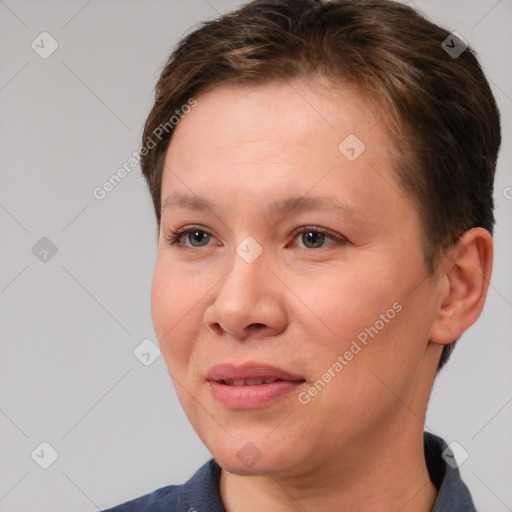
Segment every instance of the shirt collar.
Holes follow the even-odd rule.
[[[469,491],[467,487],[462,480],[453,453],[444,440],[433,434],[425,432],[424,439],[425,459],[431,480],[438,490],[438,494],[432,512],[477,512]]]

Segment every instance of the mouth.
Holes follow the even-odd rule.
[[[266,378],[254,378],[236,379],[238,380],[230,379],[223,379],[219,381],[222,384],[233,386],[253,386],[257,385],[270,384],[274,382],[283,381],[279,379],[271,377]]]
[[[212,395],[225,407],[229,409],[253,409],[267,407],[278,401],[290,396],[300,386],[306,382],[303,377],[273,366],[259,363],[248,363],[241,365],[226,363],[212,367],[207,374],[207,379]]]
[[[207,374],[207,381],[221,382],[227,385],[239,386],[246,385],[250,386],[255,385],[269,384],[277,381],[298,382],[304,382],[305,380],[302,376],[292,373],[275,366],[262,363],[256,363],[251,362],[238,365],[231,363],[223,363],[211,367]]]

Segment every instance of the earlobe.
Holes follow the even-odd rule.
[[[441,287],[436,317],[431,330],[430,341],[439,344],[448,344],[458,339],[462,333],[474,323],[479,316],[484,305],[492,270],[493,248],[493,242],[491,234],[483,228],[473,228],[465,233],[454,248],[449,250],[443,257],[440,264],[441,272],[440,279]]]

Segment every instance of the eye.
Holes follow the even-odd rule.
[[[190,247],[194,248],[207,246],[212,238],[211,234],[197,227],[184,227],[173,232],[165,238],[169,245],[175,245],[185,247]]]
[[[334,244],[344,244],[348,242],[344,237],[337,235],[317,226],[304,226],[295,230],[292,234],[296,238],[304,245],[299,248],[312,249],[322,248]],[[302,235],[299,238],[298,235]]]
[[[347,239],[342,236],[338,235],[316,226],[303,226],[293,231],[292,235],[294,240],[299,240],[302,245],[297,245],[297,242],[291,245],[304,249],[317,249],[326,247],[334,244],[341,245],[348,243]],[[166,242],[172,246],[195,248],[205,247],[209,245],[213,237],[211,234],[200,227],[190,226],[186,226],[170,233],[166,238]]]

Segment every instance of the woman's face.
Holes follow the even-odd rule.
[[[297,474],[355,458],[364,459],[385,438],[411,429],[423,431],[422,421],[439,351],[428,342],[438,296],[438,283],[427,275],[422,251],[420,218],[412,200],[401,190],[393,171],[392,148],[380,110],[350,90],[333,92],[305,81],[254,86],[221,86],[197,98],[198,104],[175,128],[163,171],[161,231],[152,288],[152,316],[157,337],[180,400],[196,432],[219,463],[227,470],[241,474]]]

